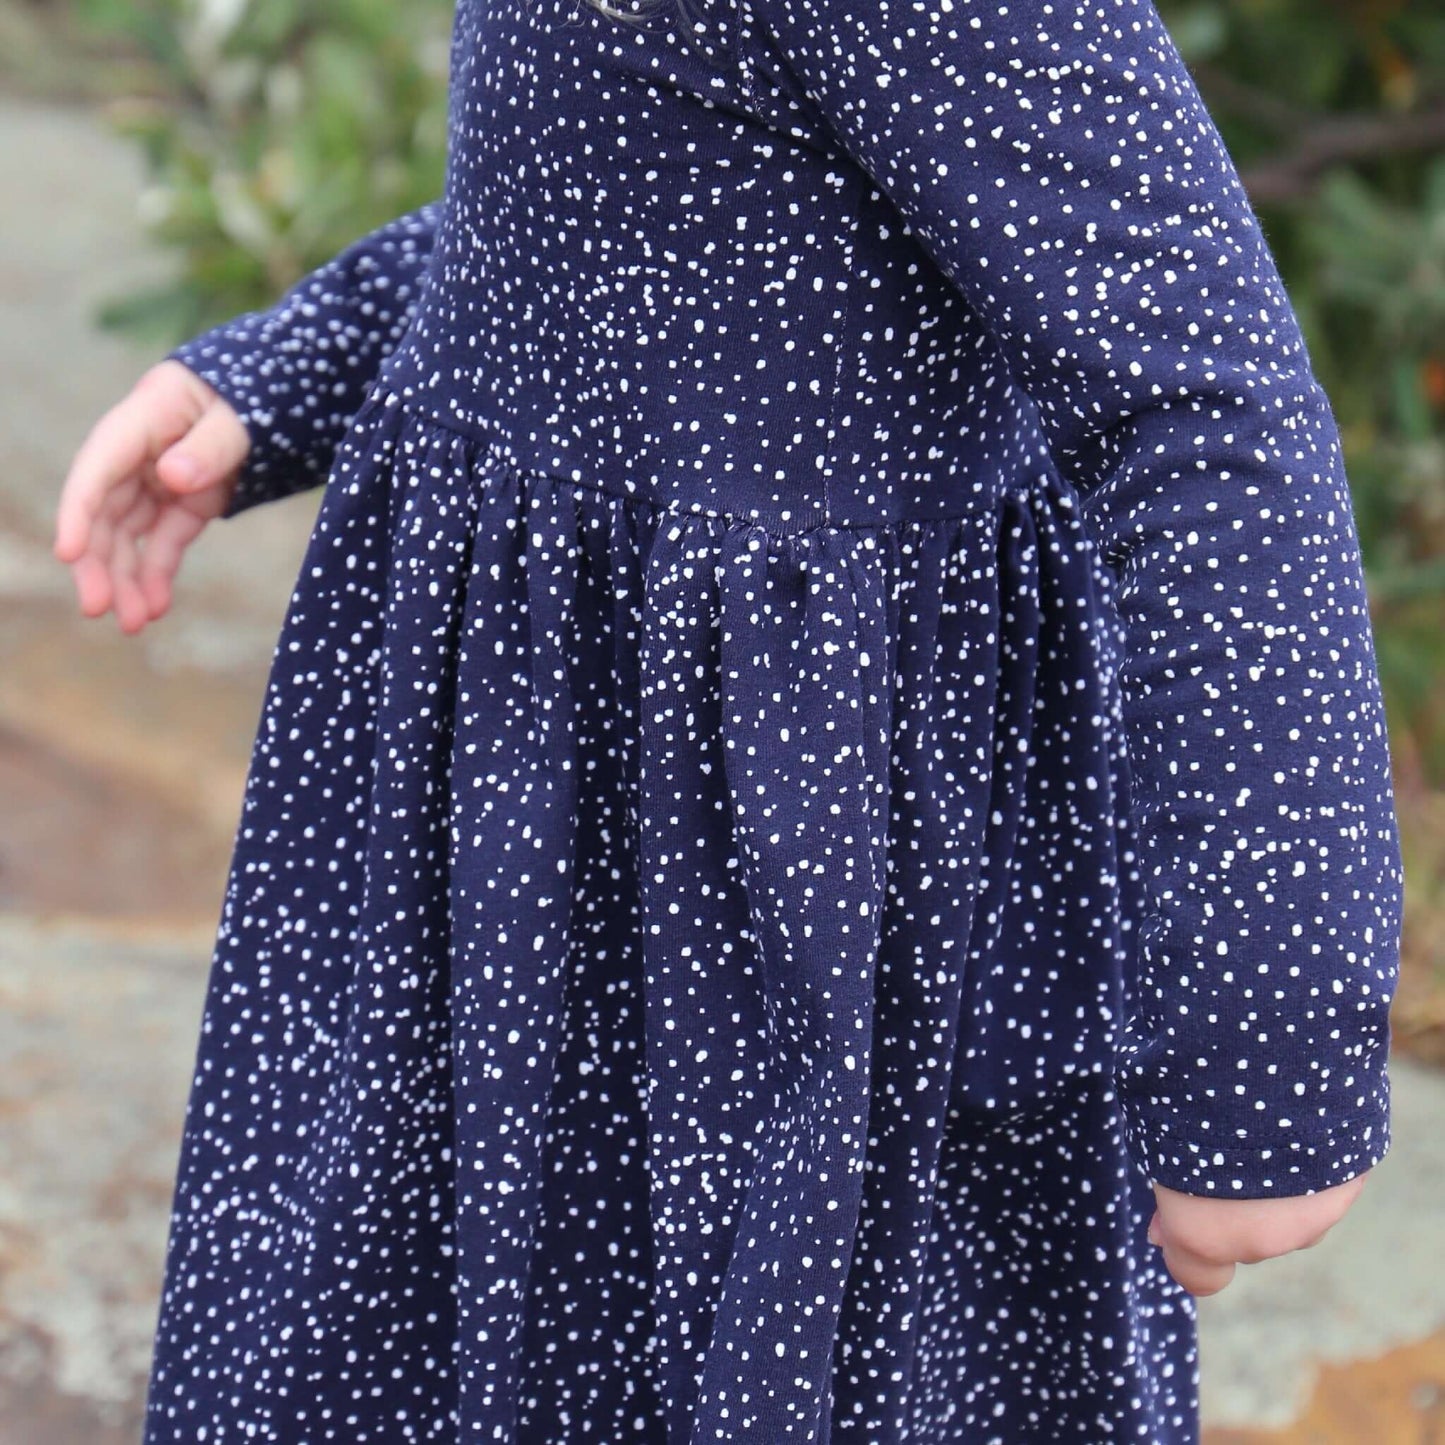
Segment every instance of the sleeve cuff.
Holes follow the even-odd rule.
[[[184,342],[167,353],[165,359],[178,361],[204,380],[232,407],[248,433],[251,445],[228,504],[219,519],[228,519],[257,506],[325,483],[327,452],[298,450],[277,420],[276,411],[269,403],[252,358],[234,333],[250,317],[243,317]]]
[[[1241,1199],[1297,1197],[1334,1187],[1374,1167],[1386,1156],[1390,1143],[1388,1073],[1380,1080],[1376,1106],[1311,1132],[1281,1126],[1276,1137],[1209,1141],[1175,1134],[1172,1119],[1147,1120],[1126,1104],[1124,1111],[1126,1140],[1131,1157],[1151,1181],[1189,1195]]]

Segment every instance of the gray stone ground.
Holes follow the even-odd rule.
[[[89,322],[94,303],[158,274],[162,263],[142,242],[135,201],[142,180],[131,149],[86,110],[0,100],[0,193],[7,198],[0,247],[0,428],[6,440],[6,473],[0,491],[0,1172],[0,1445],[135,1445],[172,1183],[211,944],[250,745],[272,647],[308,533],[315,497],[291,500],[212,527],[187,559],[173,613],[132,639],[106,619],[81,619],[67,571],[49,555],[55,500],[69,461],[91,424],[159,354],[100,334]],[[1445,1329],[1445,1130],[1445,1076],[1396,1062],[1394,1146],[1348,1217],[1315,1249],[1242,1269],[1226,1292],[1200,1303],[1206,1425],[1283,1427],[1301,1412],[1321,1363],[1366,1359]]]

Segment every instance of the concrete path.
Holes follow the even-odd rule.
[[[8,200],[0,241],[0,420],[8,470],[0,500],[0,902],[0,1445],[135,1445],[182,1117],[224,873],[271,651],[309,530],[314,494],[213,526],[187,559],[173,612],[134,639],[77,613],[68,573],[49,554],[55,500],[70,458],[93,422],[159,354],[100,334],[89,322],[94,303],[156,276],[163,262],[143,244],[136,213],[141,176],[130,146],[108,136],[99,115],[0,99],[0,191]],[[1396,1060],[1394,1146],[1346,1220],[1316,1249],[1242,1269],[1226,1292],[1201,1302],[1204,1409],[1209,1444],[1445,1441],[1445,1076]]]

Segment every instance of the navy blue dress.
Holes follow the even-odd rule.
[[[1402,881],[1387,737],[1352,505],[1334,421],[1254,212],[1188,73],[1149,1],[690,0],[695,29],[667,2],[620,21],[575,0],[460,0],[453,39],[446,194],[355,244],[266,311],[242,316],[174,350],[237,408],[254,444],[228,515],[323,482],[320,510],[273,659],[215,951],[179,1165],[145,1445],[826,1442],[866,1445],[1184,1444],[1199,1438],[1195,1306],[1147,1240],[1152,1185],[1237,1200],[1320,1191],[1376,1165],[1388,1148],[1388,1008],[1396,985]]]

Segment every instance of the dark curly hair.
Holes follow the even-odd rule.
[[[582,0],[608,18],[631,24],[642,23],[647,17],[647,11],[643,3],[628,9],[617,9],[606,0]],[[675,7],[683,20],[683,37],[685,42],[692,40],[701,22],[691,9],[687,0],[663,0],[658,10],[669,4]]]

